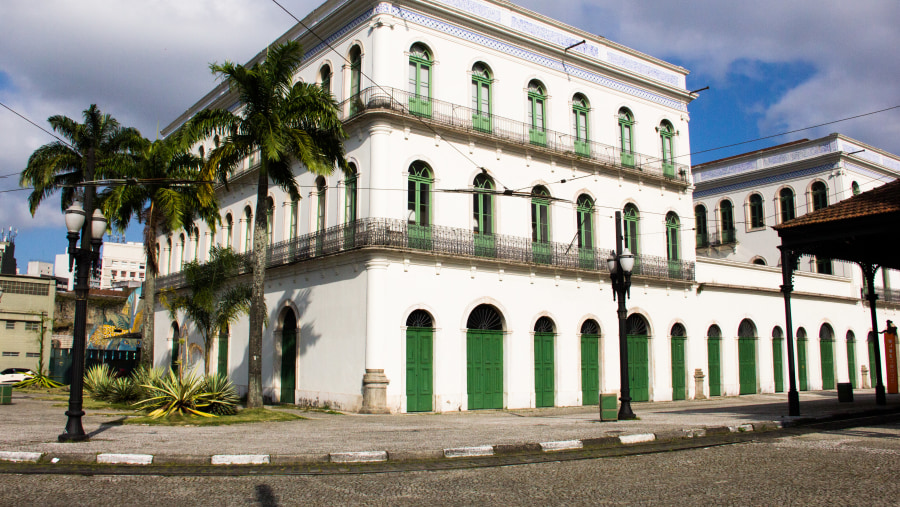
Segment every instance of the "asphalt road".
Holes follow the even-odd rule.
[[[153,505],[419,505],[424,504],[565,505],[608,504],[647,505],[900,505],[900,422],[884,425],[834,430],[763,435],[740,443],[667,452],[535,464],[447,470],[305,476],[288,475],[220,476],[144,476],[0,474],[0,505]]]

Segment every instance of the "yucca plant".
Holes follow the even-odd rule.
[[[48,376],[42,373],[37,373],[30,378],[17,383],[12,386],[16,388],[29,387],[52,388],[62,387],[61,383],[55,381]]]
[[[130,377],[136,391],[135,400],[144,400],[154,395],[154,392],[145,386],[150,385],[159,385],[161,380],[166,374],[166,370],[162,368],[150,368],[140,364],[132,373]]]
[[[126,377],[112,378],[109,386],[105,401],[113,403],[131,403],[137,400],[139,391],[136,385],[131,378]]]
[[[149,410],[148,416],[155,418],[177,414],[183,415],[187,413],[205,417],[215,417],[215,415],[202,411],[210,405],[209,399],[211,394],[205,390],[206,384],[203,378],[193,373],[181,379],[170,369],[168,376],[162,377],[157,384],[145,384],[141,386],[152,393],[151,397],[141,400],[133,405],[137,408]]]
[[[92,398],[101,401],[107,401],[110,393],[111,385],[114,379],[112,372],[107,364],[99,364],[88,369],[84,377],[84,389],[89,392]]]
[[[217,415],[234,415],[237,411],[237,405],[240,400],[234,385],[227,376],[221,373],[218,373],[205,377],[205,386],[204,390],[209,394],[209,406],[207,412]]]

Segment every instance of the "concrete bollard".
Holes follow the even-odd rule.
[[[864,390],[870,388],[869,381],[869,371],[866,365],[861,365],[861,374],[862,376],[861,385]]]
[[[705,376],[702,369],[695,369],[694,377],[695,383],[695,394],[694,399],[701,400],[706,398],[704,391],[704,382]]]

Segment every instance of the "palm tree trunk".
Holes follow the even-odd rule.
[[[265,268],[267,248],[267,240],[266,221],[267,217],[266,202],[268,186],[267,163],[265,155],[261,153],[260,160],[253,240],[253,247],[254,259],[252,271],[253,277],[251,303],[249,321],[250,327],[248,345],[248,391],[247,408],[261,408],[263,404],[261,370],[262,338],[263,326],[267,319],[265,300]]]
[[[144,301],[143,310],[141,357],[140,365],[148,369],[152,368],[154,363],[154,337],[155,297],[156,275],[148,268],[145,272],[145,278],[142,291]]]

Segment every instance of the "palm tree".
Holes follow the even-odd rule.
[[[238,275],[245,261],[243,257],[229,248],[213,247],[208,262],[202,264],[196,261],[185,264],[183,270],[187,291],[178,292],[171,288],[161,295],[162,302],[172,313],[183,311],[199,330],[203,338],[204,367],[207,375],[211,374],[210,363],[210,353],[212,345],[219,332],[226,329],[250,308],[251,287],[243,284],[229,285],[230,281]]]
[[[241,106],[236,113],[221,109],[206,110],[199,113],[185,126],[184,135],[194,141],[219,135],[223,143],[211,151],[206,169],[224,182],[244,160],[254,153],[259,152],[256,208],[253,237],[254,249],[252,296],[248,345],[248,408],[262,407],[261,347],[263,326],[267,321],[264,298],[267,227],[266,198],[270,180],[289,193],[292,199],[300,198],[292,167],[297,160],[311,173],[329,175],[336,166],[348,170],[342,140],[346,137],[339,117],[338,106],[331,95],[317,86],[301,82],[294,83],[294,76],[301,62],[302,48],[295,40],[270,48],[265,60],[247,67],[229,62],[210,65],[212,72],[225,79],[240,99]]]
[[[156,278],[159,273],[158,252],[156,248],[156,235],[160,232],[172,231],[192,225],[194,216],[199,216],[213,231],[218,221],[218,207],[211,182],[202,182],[200,175],[204,157],[194,155],[187,151],[180,139],[170,137],[152,142],[145,140],[139,156],[128,177],[135,183],[110,187],[101,197],[104,214],[109,217],[111,227],[123,232],[133,218],[144,224],[143,239],[146,261],[145,277],[142,292],[144,299],[141,364],[152,368],[154,353],[154,314],[156,290]]]

